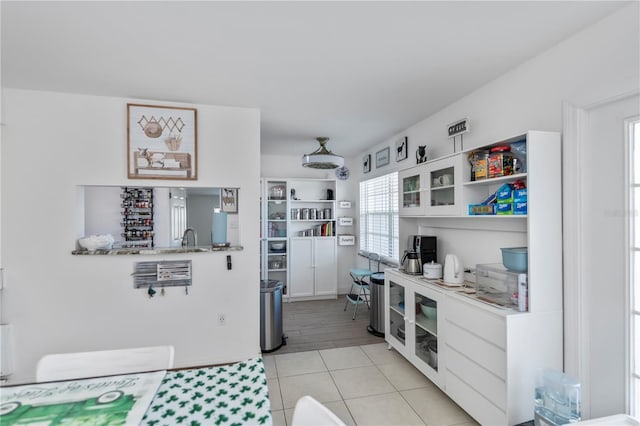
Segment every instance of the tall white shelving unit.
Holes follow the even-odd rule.
[[[337,296],[337,267],[336,218],[336,181],[331,179],[273,178],[262,178],[261,212],[261,278],[282,281],[285,286],[284,297],[289,300],[304,300]]]

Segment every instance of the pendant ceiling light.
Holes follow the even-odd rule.
[[[320,137],[316,138],[320,145],[320,148],[309,154],[304,154],[302,161],[302,166],[317,169],[335,169],[344,165],[344,158],[338,155],[334,154],[325,147],[326,144],[329,139],[328,137]]]

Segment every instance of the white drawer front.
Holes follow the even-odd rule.
[[[506,381],[506,354],[504,350],[472,333],[450,322],[445,322],[445,334],[446,344],[453,349],[468,357],[500,378]]]
[[[461,301],[454,300],[450,300],[447,307],[446,320],[451,322],[470,332],[479,336],[503,349],[506,347],[506,332],[504,318],[500,317],[489,312]]]
[[[458,404],[482,425],[507,425],[507,414],[501,410],[486,399],[480,394],[470,387],[449,371],[447,371],[445,380],[447,394]]]
[[[506,388],[506,382],[454,350],[447,350],[447,362],[446,366],[447,370],[463,380],[472,388],[481,394],[499,408],[506,411],[507,407]]]

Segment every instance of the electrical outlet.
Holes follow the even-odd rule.
[[[223,326],[226,324],[226,315],[223,313],[219,313],[218,316],[218,325]]]

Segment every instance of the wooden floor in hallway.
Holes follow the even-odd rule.
[[[365,305],[360,305],[355,320],[352,319],[355,305],[349,303],[345,312],[346,295],[341,295],[337,299],[296,302],[283,302],[283,330],[287,338],[287,344],[272,353],[277,354],[298,352],[372,344],[384,342],[384,338],[375,336],[367,331],[367,327],[370,323],[369,316],[369,311]]]

